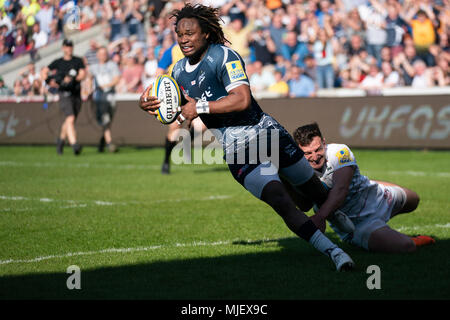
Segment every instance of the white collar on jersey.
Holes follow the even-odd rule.
[[[188,60],[186,60],[185,71],[189,73],[195,71],[195,70],[198,66],[202,60],[201,60],[197,63],[195,65],[191,65]]]

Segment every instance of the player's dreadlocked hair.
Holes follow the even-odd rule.
[[[309,145],[312,141],[314,137],[318,136],[322,139],[324,138],[323,137],[319,128],[318,124],[315,121],[314,123],[302,126],[296,129],[293,134],[295,142],[301,146],[305,146]]]
[[[198,20],[200,26],[203,33],[209,33],[208,42],[216,44],[225,44],[225,42],[229,42],[225,37],[222,29],[220,23],[222,20],[219,16],[219,9],[206,6],[199,4],[193,5],[188,3],[180,10],[174,10],[171,14],[170,18],[176,17],[175,26],[177,26],[180,20],[184,18],[194,18]]]

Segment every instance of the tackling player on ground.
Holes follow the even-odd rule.
[[[287,131],[274,119],[263,112],[252,96],[243,60],[238,53],[223,44],[227,41],[221,27],[218,9],[205,6],[186,4],[184,8],[173,11],[178,42],[185,57],[175,65],[172,75],[183,89],[188,102],[181,109],[182,113],[177,120],[190,122],[199,116],[208,129],[213,129],[217,139],[221,142],[229,169],[235,179],[256,197],[270,205],[282,218],[292,232],[312,244],[315,248],[331,258],[338,270],[352,269],[355,263],[345,252],[327,238],[317,227],[314,221],[318,216],[310,218],[297,208],[280,179],[280,175],[294,188],[305,194],[318,206],[326,201],[327,191]],[[264,135],[269,139],[275,139],[275,147],[265,154],[276,155],[279,160],[275,163],[263,158],[251,159],[250,148],[259,143]],[[160,102],[154,97],[148,96],[150,87],[141,96],[139,106],[153,116]],[[318,213],[330,217],[333,212],[323,212],[320,207]],[[238,161],[244,153],[246,161]]]
[[[386,223],[390,219],[399,214],[411,212],[417,208],[419,201],[419,197],[415,192],[391,183],[372,180],[361,174],[353,154],[349,147],[344,144],[326,144],[317,123],[313,123],[297,128],[294,133],[294,138],[321,180],[331,189],[323,207],[328,207],[332,210],[339,209],[351,219],[355,226],[355,231],[351,233],[342,232],[330,221],[330,225],[343,240],[370,251],[399,253],[404,252],[411,252],[415,250],[416,246],[434,243],[434,239],[427,236],[410,237],[390,228]]]

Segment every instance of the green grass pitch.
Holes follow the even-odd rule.
[[[94,147],[88,147],[76,158],[67,147],[63,156],[57,156],[54,147],[0,146],[0,299],[268,299],[272,300],[329,299],[450,299],[450,151],[393,151],[353,150],[363,173],[374,179],[391,181],[416,191],[421,197],[421,203],[415,212],[393,218],[390,226],[409,235],[426,234],[436,238],[436,244],[420,248],[413,254],[385,254],[369,253],[341,242],[328,226],[326,234],[351,255],[356,264],[354,272],[337,273],[331,260],[291,233],[277,214],[242,188],[231,176],[225,165],[186,165],[172,166],[172,174],[166,177],[159,172],[164,150],[159,148],[149,149],[124,148],[117,154],[98,154]],[[70,265],[79,266],[81,273],[81,290],[69,290],[65,284],[70,275],[66,271]],[[381,289],[368,290],[366,269],[372,264],[380,267]]]

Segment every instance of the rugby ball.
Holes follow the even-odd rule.
[[[157,114],[156,117],[161,123],[165,124],[169,124],[174,122],[177,118],[180,113],[181,112],[177,112],[177,108],[181,105],[181,98],[182,100],[180,89],[176,81],[171,76],[167,75],[161,75],[156,78],[154,82],[151,90],[150,95],[156,97],[160,102],[160,107],[156,110]]]

